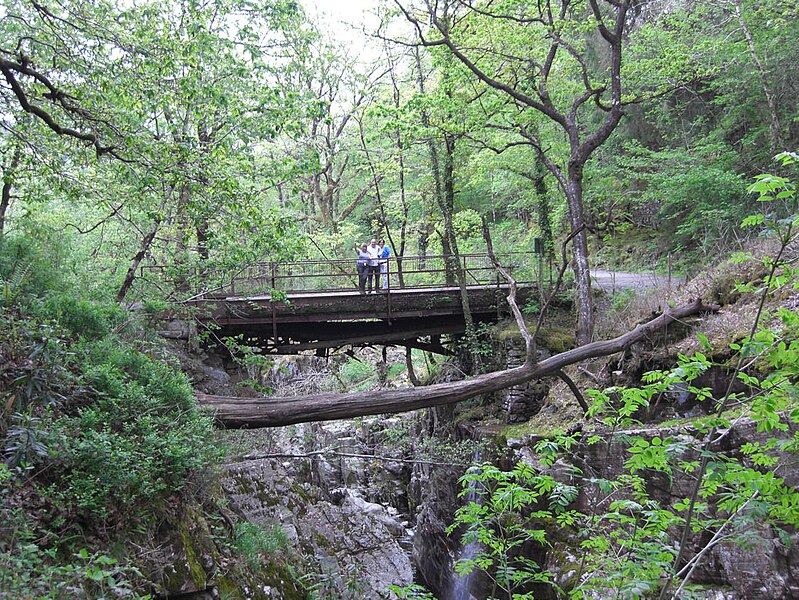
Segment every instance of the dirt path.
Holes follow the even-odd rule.
[[[658,287],[665,287],[669,286],[669,278],[664,275],[660,275],[652,273],[637,273],[621,272],[601,270],[595,270],[591,272],[592,280],[592,284],[610,293],[626,289],[641,290]],[[670,286],[675,286],[682,283],[682,279],[671,276]]]

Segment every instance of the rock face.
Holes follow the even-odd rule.
[[[207,523],[198,507],[187,504],[173,520],[168,521],[162,529],[162,546],[168,549],[161,562],[162,567],[159,572],[151,574],[151,578],[156,581],[163,592],[169,596],[192,594],[196,597],[207,592],[212,586],[211,581],[220,561],[219,553],[213,543]]]
[[[799,533],[791,533],[786,541],[771,528],[753,523],[751,529],[753,543],[746,546],[723,542],[709,550],[691,577],[692,583],[708,587],[697,598],[731,600],[786,600],[799,598]],[[631,457],[622,443],[574,447],[570,463],[596,478],[613,479],[624,470],[624,463]],[[565,534],[554,542],[544,564],[555,574],[555,582],[567,590],[574,582],[570,581],[580,562],[579,541]],[[651,473],[647,480],[647,489],[649,496],[665,507],[689,497],[693,481],[676,471],[672,482],[663,473]],[[768,434],[758,432],[755,423],[741,418],[727,434],[724,451],[735,455],[745,443],[764,444]],[[690,436],[685,427],[653,427],[645,429],[617,432],[618,436],[631,435],[677,439]],[[789,487],[799,486],[799,458],[790,454],[781,460],[780,474]],[[537,464],[531,449],[539,438],[508,440],[517,460]],[[605,494],[584,485],[574,507],[588,514]],[[690,540],[689,556],[696,554],[709,541],[709,537],[696,536]],[[566,482],[570,469],[563,463],[556,463],[549,474]],[[679,537],[679,529],[669,534],[674,544]]]
[[[466,467],[421,462],[414,465],[409,491],[415,511],[415,523],[413,543],[413,562],[417,572],[417,579],[438,598],[445,599],[452,598],[454,575],[453,565],[459,554],[461,531],[450,534],[446,531],[457,509],[464,501],[457,496],[461,489],[458,481]],[[454,425],[456,420],[454,407],[446,406],[431,410],[417,423],[418,429],[412,433],[415,438],[422,438],[432,432],[444,432],[452,439],[471,439],[470,433]]]
[[[514,386],[505,390],[505,397],[504,408],[507,414],[507,421],[512,424],[526,421],[532,416],[539,412],[550,388],[549,379],[531,381],[522,385]],[[525,351],[516,345],[512,345],[507,352],[507,368],[514,368],[522,365],[525,360]],[[547,357],[548,353],[539,352],[539,360]]]
[[[425,498],[417,512],[415,534],[413,541],[413,553],[414,565],[418,568],[419,579],[439,598],[446,598],[452,586],[453,561],[456,545],[452,543],[446,531],[448,523],[443,520],[451,517],[455,505],[454,492],[457,479],[453,477],[446,487],[447,476],[436,476],[432,480],[427,480],[424,492]],[[440,486],[445,495],[440,498],[434,493]],[[452,508],[450,513],[447,507]]]
[[[240,600],[300,600],[305,598],[304,590],[295,580],[294,574],[286,561],[265,568],[242,560],[231,551],[230,540],[231,529],[214,529],[206,511],[213,503],[201,507],[194,499],[184,498],[165,515],[158,532],[156,543],[148,558],[149,565],[146,574],[158,598],[179,598],[183,600],[217,600],[221,598]]]
[[[293,459],[282,462],[276,458],[251,459],[228,465],[222,483],[232,510],[248,521],[268,526],[278,524],[287,535],[293,547],[312,562],[309,570],[319,572],[318,581],[311,582],[318,593],[325,592],[326,597],[347,598],[376,598],[389,597],[387,585],[409,585],[413,580],[413,570],[408,553],[399,543],[407,543],[410,537],[406,522],[401,520],[396,510],[382,506],[364,497],[369,491],[368,471],[360,458],[330,459],[318,455],[310,459]],[[333,432],[318,427],[314,439],[316,444],[323,447],[325,434],[335,436],[343,448],[353,444],[351,425],[339,424],[331,425]]]

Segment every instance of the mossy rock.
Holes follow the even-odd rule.
[[[246,600],[246,596],[239,587],[239,583],[231,576],[226,575],[217,578],[216,583],[219,596],[222,600]]]
[[[575,347],[576,341],[574,331],[563,327],[553,326],[551,327],[543,328],[539,333],[537,341],[540,345],[548,349],[551,353],[556,354],[562,353]]]
[[[199,506],[192,504],[186,504],[181,512],[165,522],[170,531],[173,561],[163,569],[161,584],[164,594],[168,596],[195,592],[207,589],[212,573],[219,560],[219,555],[212,538],[210,529]]]

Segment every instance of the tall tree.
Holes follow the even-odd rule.
[[[259,142],[291,129],[291,122],[297,119],[293,98],[282,95],[274,74],[283,67],[286,33],[300,27],[303,17],[295,2],[247,2],[239,0],[174,0],[170,2],[117,3],[109,0],[92,3],[11,0],[5,7],[0,48],[0,97],[10,111],[27,112],[54,133],[92,149],[97,157],[113,157],[119,161],[93,162],[93,167],[113,184],[95,192],[86,201],[114,206],[111,215],[124,221],[132,237],[124,253],[134,252],[117,292],[120,301],[127,295],[141,261],[150,256],[168,256],[192,248],[201,259],[208,259],[212,252],[250,247],[252,252],[233,251],[233,260],[252,260],[275,246],[276,234],[286,229],[281,216],[264,207],[264,192],[270,181],[268,165],[258,174],[254,155]],[[76,174],[92,158],[75,150]],[[246,228],[252,235],[240,235]]]
[[[372,191],[371,180],[360,177],[366,170],[359,162],[360,147],[357,119],[371,101],[373,90],[384,73],[381,65],[366,65],[351,53],[349,49],[312,26],[291,36],[292,42],[287,50],[288,65],[278,77],[281,87],[289,95],[305,96],[305,116],[296,137],[277,139],[272,151],[277,155],[287,154],[304,167],[291,173],[282,187],[295,190],[305,216],[324,232],[331,233],[360,206]]]
[[[567,200],[573,245],[573,261],[578,322],[577,341],[582,345],[591,341],[594,319],[592,303],[583,183],[584,168],[591,156],[610,136],[622,118],[624,107],[624,91],[621,74],[625,29],[632,0],[549,0],[533,4],[520,0],[493,4],[469,3],[456,0],[441,2],[425,0],[415,4],[394,0],[413,28],[420,44],[426,47],[444,47],[484,85],[504,96],[516,112],[506,121],[538,154],[542,162],[557,180]],[[565,153],[549,146],[543,134],[544,126],[557,128],[565,144]]]

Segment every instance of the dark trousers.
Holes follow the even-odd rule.
[[[379,265],[369,265],[367,268],[367,289],[370,293],[373,289],[372,284],[374,280],[374,290],[376,293],[379,289]]]
[[[359,287],[360,293],[365,293],[365,288],[367,277],[368,269],[368,265],[357,265],[357,270],[359,282]]]

